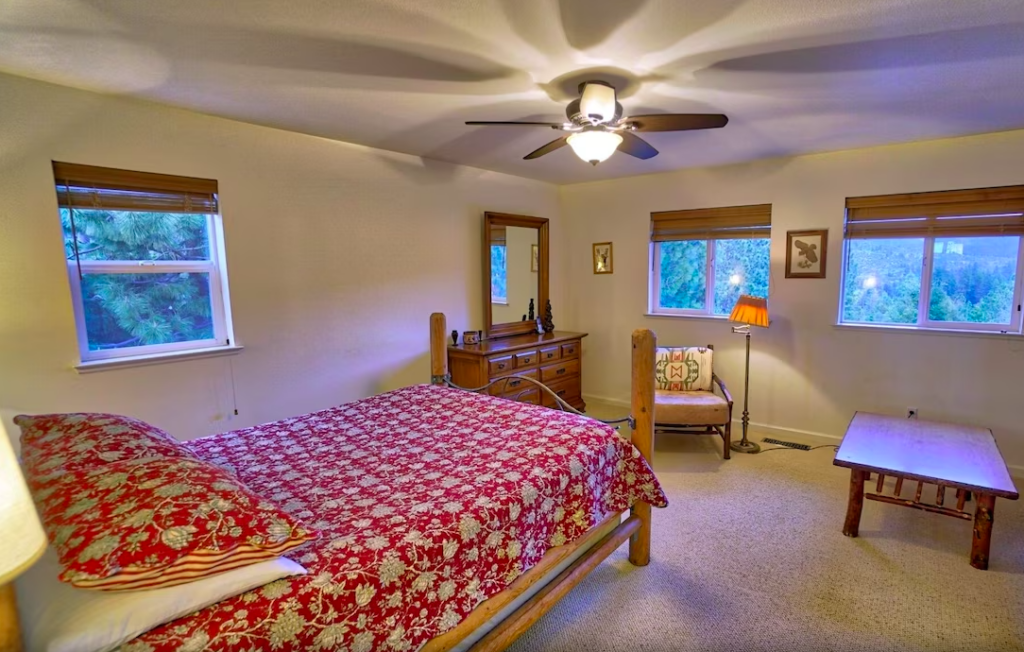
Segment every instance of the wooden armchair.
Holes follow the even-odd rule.
[[[654,414],[655,428],[662,431],[690,434],[718,434],[724,441],[723,459],[730,459],[730,447],[733,399],[725,384],[713,371],[713,345],[705,347],[695,347],[657,348],[655,363],[655,381],[656,385]],[[721,395],[715,394],[714,388],[717,384]]]

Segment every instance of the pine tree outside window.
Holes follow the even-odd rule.
[[[767,297],[770,274],[770,248],[771,204],[686,210],[651,213],[650,313],[660,315],[728,317],[740,294]]]
[[[844,250],[844,267],[839,322],[845,324],[1016,334],[1021,332],[1021,298],[1024,275],[1024,186],[1004,187],[848,198]]]
[[[222,229],[218,212],[216,181],[128,171],[54,162],[54,173],[65,252],[82,362],[231,347],[226,280],[223,264]]]

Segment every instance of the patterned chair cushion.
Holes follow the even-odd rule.
[[[74,472],[95,470],[112,463],[129,460],[142,461],[167,458],[182,459],[197,459],[188,449],[163,430],[139,420],[125,416],[99,413],[58,413],[31,416],[18,414],[13,421],[21,428],[21,456],[27,482],[30,488],[41,488]]]
[[[713,350],[706,347],[692,347],[664,348],[658,347],[656,354],[655,365],[656,389],[668,391],[712,391],[712,374]]]
[[[654,416],[656,424],[687,426],[725,425],[731,420],[728,401],[714,393],[701,391],[687,391],[681,392],[656,390]]]
[[[225,469],[199,459],[158,459],[143,462],[128,460],[109,464],[96,470],[72,472],[64,482],[56,482],[33,493],[44,527],[64,569],[59,579],[77,587],[110,590],[127,590],[173,586],[276,557],[319,536],[315,531],[306,528],[278,506],[256,495]]]

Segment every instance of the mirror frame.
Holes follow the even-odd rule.
[[[492,323],[491,281],[490,272],[490,247],[492,226],[520,227],[538,229],[538,271],[536,311],[535,317],[540,317],[549,297],[548,289],[549,277],[548,250],[549,244],[549,222],[547,218],[492,212],[484,212],[483,245],[483,278],[484,322],[483,335],[484,339],[493,339],[528,333],[536,333],[536,322],[524,321],[496,324]]]

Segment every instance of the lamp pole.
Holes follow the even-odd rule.
[[[733,327],[733,332],[745,334],[746,343],[745,362],[745,371],[744,400],[742,418],[742,436],[741,441],[731,443],[730,448],[735,451],[746,453],[756,453],[760,452],[760,447],[757,443],[749,441],[747,437],[749,420],[748,404],[749,390],[749,370],[750,354],[751,328],[749,324],[737,327]]]

